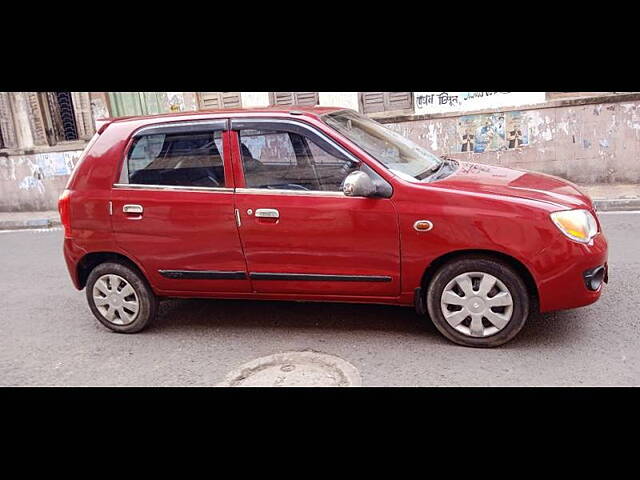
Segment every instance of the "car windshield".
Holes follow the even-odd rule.
[[[443,162],[440,158],[408,139],[375,121],[352,110],[343,110],[323,115],[324,122],[342,134],[384,165],[395,174],[407,180],[423,180],[437,170]]]

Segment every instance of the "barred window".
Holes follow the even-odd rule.
[[[50,124],[47,133],[52,137],[53,143],[78,140],[79,138],[75,115],[75,111],[72,99],[71,92],[46,92],[46,97]]]
[[[95,131],[88,92],[25,92],[30,115],[29,120],[34,139],[35,145],[55,145],[60,142],[84,140],[88,140]]]

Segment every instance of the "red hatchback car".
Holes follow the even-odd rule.
[[[296,107],[189,113],[102,121],[60,197],[59,208],[65,231],[64,255],[75,288],[85,289],[89,306],[99,322],[115,332],[139,332],[154,318],[160,297],[199,297],[377,303],[415,307],[420,314],[431,319],[441,333],[453,341],[466,346],[489,347],[506,343],[520,331],[530,313],[578,307],[596,302],[607,279],[607,243],[590,199],[569,182],[546,175],[442,158],[357,112],[335,108],[300,108]]]

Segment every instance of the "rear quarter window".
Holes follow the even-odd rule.
[[[224,170],[222,154],[222,131],[202,131],[198,132],[166,133],[142,135],[135,139],[127,155],[127,179],[129,184],[144,185],[159,185],[193,187],[224,187]]]

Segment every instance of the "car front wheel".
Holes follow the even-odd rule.
[[[528,317],[530,308],[530,298],[525,284],[517,271],[507,264],[492,258],[480,257],[469,257],[455,260],[440,267],[433,277],[426,292],[427,307],[430,318],[441,333],[454,342],[465,346],[480,347],[492,347],[501,345],[513,339],[523,327]]]
[[[129,267],[119,263],[108,262],[99,265],[93,269],[88,278],[86,288],[86,297],[93,314],[101,324],[113,331],[120,333],[135,333],[145,328],[155,317],[157,306],[157,298],[141,274]]]

